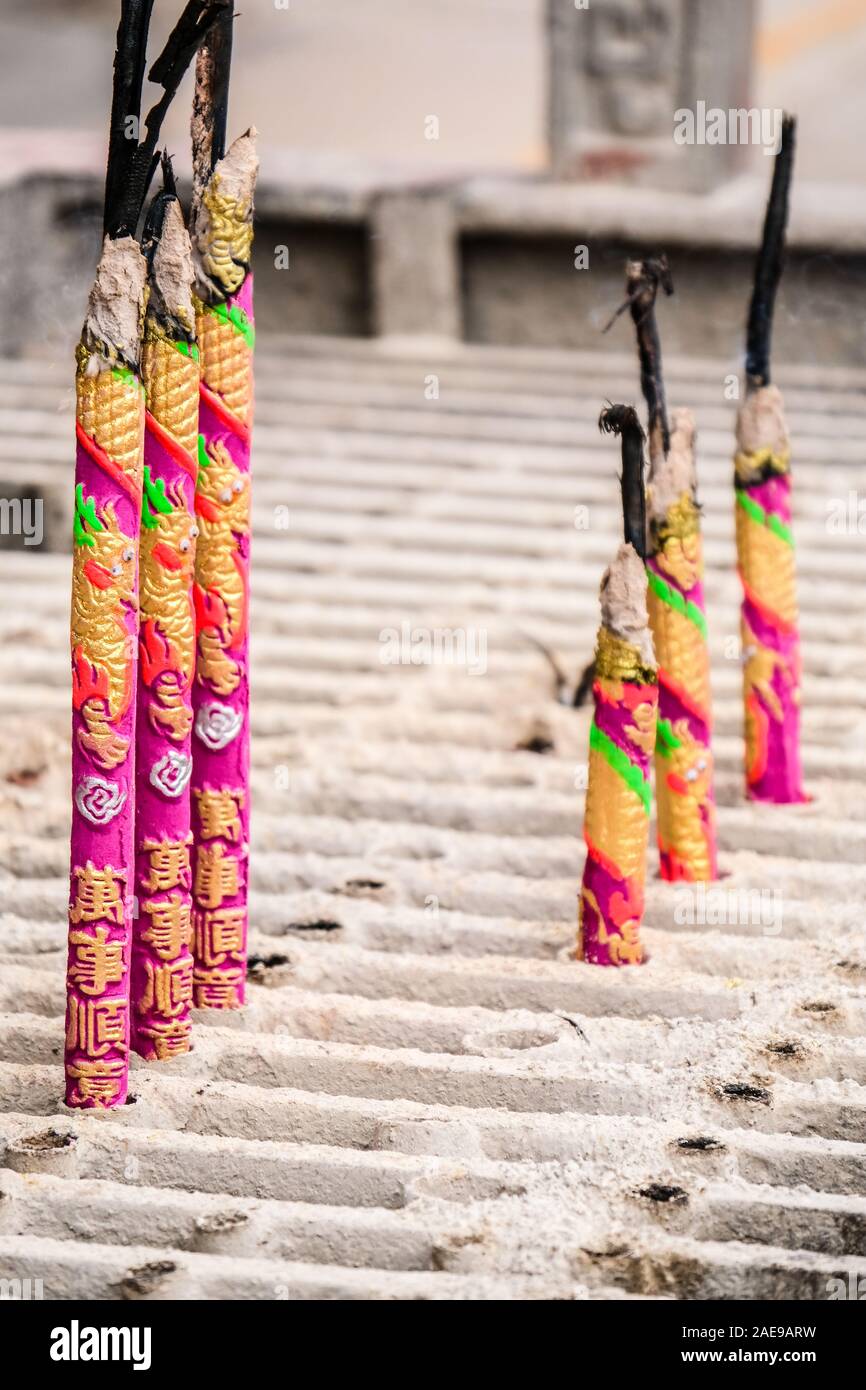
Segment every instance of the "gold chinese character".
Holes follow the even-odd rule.
[[[113,1047],[120,1051],[127,1052],[126,1033],[126,1023],[128,1000],[122,996],[83,1000],[71,991],[68,995],[67,1018],[67,1045],[68,1049],[79,1048],[90,1057],[101,1057]]]
[[[94,937],[83,931],[74,931],[69,933],[69,943],[75,954],[69,966],[69,980],[77,985],[85,995],[102,995],[108,983],[120,983],[127,968],[123,958],[123,941],[108,941],[109,929],[100,925],[96,927]]]
[[[232,897],[240,891],[240,860],[227,853],[224,846],[218,842],[214,846],[200,846],[196,856],[194,892],[197,904],[204,908],[219,908],[226,897]]]
[[[170,890],[179,887],[190,888],[190,872],[189,845],[192,838],[191,833],[185,841],[164,841],[144,840],[141,849],[149,854],[149,873],[147,878],[142,878],[141,885],[143,891],[151,893]]]
[[[124,923],[124,905],[121,888],[125,883],[126,875],[108,866],[97,870],[89,859],[85,868],[75,867],[74,872],[77,883],[75,900],[69,912],[69,920],[74,923],[108,920],[121,928]]]
[[[193,960],[188,956],[160,965],[145,959],[144,964],[146,976],[145,988],[138,1005],[139,1012],[143,1014],[153,1011],[166,1018],[177,1017],[189,1004],[192,997],[192,978]]]
[[[245,794],[241,788],[237,790],[198,790],[194,793],[197,800],[200,824],[201,840],[221,838],[238,843],[242,835],[240,811],[244,804]]]
[[[139,1034],[152,1040],[155,1057],[159,1060],[169,1060],[173,1057],[182,1055],[190,1050],[191,1022],[188,1018],[162,1022],[154,1022],[138,1030]]]
[[[66,1075],[79,1084],[74,1088],[70,1099],[77,1105],[91,1100],[99,1108],[108,1107],[118,1098],[122,1086],[126,1063],[125,1059],[105,1059],[93,1061],[80,1060],[66,1064]]]
[[[142,940],[151,945],[155,953],[163,960],[171,960],[180,955],[184,947],[190,944],[192,934],[191,917],[191,905],[180,892],[172,892],[166,900],[146,900],[141,903],[141,912],[151,916],[151,924],[142,934]]]
[[[196,960],[207,967],[223,964],[228,957],[241,961],[243,957],[246,921],[246,907],[240,906],[206,911],[196,910],[194,914]]]
[[[243,981],[243,969],[233,967],[229,970],[213,969],[196,969],[194,977],[194,998],[195,1006],[201,1008],[230,1009],[240,1008],[242,1004],[240,993]]]

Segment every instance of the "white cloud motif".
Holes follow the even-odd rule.
[[[76,787],[74,797],[76,807],[82,816],[92,824],[98,826],[106,825],[119,814],[127,799],[127,792],[125,788],[96,774],[85,776]]]
[[[167,797],[174,799],[180,797],[189,782],[192,772],[192,758],[175,750],[170,750],[151,767],[149,780],[156,789]]]
[[[202,705],[197,712],[195,723],[195,732],[202,743],[211,751],[222,750],[236,738],[242,728],[243,716],[241,712],[219,702],[209,702]]]

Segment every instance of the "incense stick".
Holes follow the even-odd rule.
[[[603,411],[599,423],[602,431],[620,435],[622,442],[622,496],[624,528],[627,537],[601,582],[601,620],[595,653],[594,716],[590,731],[589,772],[584,821],[586,858],[579,898],[577,958],[594,964],[617,966],[641,963],[644,957],[639,932],[643,912],[648,832],[651,803],[650,760],[655,740],[658,691],[655,662],[647,612],[646,541],[643,471],[643,432],[633,408],[616,404]]]
[[[716,827],[711,744],[710,667],[703,585],[703,559],[694,452],[695,425],[690,411],[680,408],[672,412],[673,430],[667,416],[660,338],[655,311],[657,289],[661,284],[669,295],[674,289],[666,257],[627,264],[627,296],[635,326],[649,425],[649,509],[648,608],[658,669],[659,697],[655,757],[658,843],[661,877],[666,880],[711,881],[717,877]]]
[[[138,130],[151,0],[123,0],[117,40],[105,199],[105,239],[76,356],[76,450],[71,627],[73,706],[72,729],[72,813],[65,1064],[67,1105],[103,1109],[124,1103],[127,1095],[130,1034],[129,991],[134,883],[134,735],[139,621],[138,554],[143,473],[144,396],[140,376],[141,335],[146,301],[147,263],[135,236],[152,170],[155,146],[166,105],[193,50],[170,40],[162,56],[164,96],[147,116],[145,140],[131,137]],[[212,20],[211,7],[198,5],[194,25],[198,37]]]
[[[154,199],[143,239],[150,258],[150,296],[145,324],[141,369],[147,398],[140,559],[141,654],[138,685],[136,793],[136,886],[138,910],[134,926],[131,985],[133,1049],[145,1058],[169,1058],[189,1050],[192,1000],[190,821],[192,690],[195,655],[195,630],[192,591],[196,534],[194,507],[197,444],[199,371],[192,292],[193,270],[190,244],[166,160],[163,192]]]
[[[137,551],[140,505],[144,404],[139,375],[139,328],[145,301],[146,263],[133,237],[106,239],[78,350],[76,385],[76,456],[71,639],[73,671],[71,888],[67,979],[66,1100],[70,1106],[103,1107],[122,1103],[126,1098],[129,1031],[128,990],[132,910],[134,703],[137,633]]]
[[[249,816],[249,717],[248,626],[250,506],[250,440],[253,404],[252,202],[257,166],[254,130],[243,135],[223,154],[231,39],[230,11],[198,55],[192,129],[194,182],[191,228],[196,273],[197,329],[201,357],[199,466],[196,499],[199,533],[196,558],[197,663],[194,688],[193,795],[194,1001],[199,1008],[240,1008],[245,998]]]
[[[747,329],[746,394],[738,413],[736,430],[735,487],[738,566],[743,590],[741,633],[744,673],[744,709],[747,795],[752,799],[781,804],[809,800],[802,786],[799,740],[801,667],[792,524],[790,449],[781,392],[770,380],[771,335],[776,294],[784,263],[784,244],[795,144],[795,118],[785,116],[756,267]]]

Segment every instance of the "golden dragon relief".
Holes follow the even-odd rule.
[[[671,794],[657,796],[657,809],[660,847],[676,862],[678,876],[698,880],[707,880],[713,877],[712,866],[713,827],[715,812],[712,796],[713,764],[711,750],[692,736],[687,719],[679,719],[671,725],[672,743],[665,753],[663,763],[657,765],[657,777],[663,765],[666,784]]]

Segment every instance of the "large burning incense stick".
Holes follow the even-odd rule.
[[[658,692],[655,661],[647,611],[646,524],[643,470],[643,432],[633,408],[615,404],[603,412],[599,422],[601,430],[622,436],[622,495],[625,539],[601,582],[601,620],[595,653],[594,716],[590,731],[589,773],[584,822],[586,858],[580,895],[577,958],[597,965],[639,964],[644,957],[639,932],[643,911],[648,831],[651,802],[650,761],[655,741]]]
[[[163,192],[154,199],[143,239],[151,258],[150,289],[142,353],[142,373],[147,399],[140,553],[140,656],[138,690],[136,775],[136,887],[138,910],[134,931],[131,984],[132,1046],[145,1058],[169,1058],[189,1050],[192,1000],[190,817],[192,690],[195,656],[195,630],[192,591],[196,531],[194,507],[197,460],[199,373],[192,294],[193,267],[189,240],[166,161]]]
[[[658,841],[661,878],[668,880],[708,881],[717,878],[717,866],[711,730],[710,666],[703,589],[703,561],[694,454],[695,425],[689,409],[674,409],[670,429],[666,408],[659,335],[655,315],[655,301],[659,283],[671,294],[673,288],[665,258],[628,263],[627,295],[637,335],[643,392],[647,403],[650,465],[647,497],[649,525],[648,608],[658,669],[659,701],[655,757]]]
[[[784,259],[784,245],[795,142],[795,120],[787,116],[783,122],[781,145],[777,155],[755,274],[747,331],[746,394],[738,412],[735,469],[736,527],[739,571],[742,585],[741,632],[743,654],[747,793],[753,799],[782,804],[808,800],[802,786],[799,741],[801,672],[791,498],[790,453],[781,392],[770,380],[770,357],[773,311]]]
[[[198,338],[201,356],[200,443],[196,507],[199,529],[196,560],[197,665],[194,689],[193,794],[194,1001],[197,1007],[224,1009],[241,1007],[245,996],[249,814],[249,726],[248,625],[250,500],[250,440],[253,406],[253,287],[250,267],[254,186],[258,166],[252,129],[224,150],[231,39],[231,10],[198,54],[193,122],[194,191],[191,226],[196,276]]]
[[[161,121],[181,76],[211,18],[209,6],[196,5],[194,21],[174,32],[150,76],[164,87],[164,95],[148,115],[142,141],[132,137],[140,111],[151,0],[123,0],[118,32],[105,199],[105,239],[76,356],[76,452],[71,635],[73,688],[71,880],[67,982],[66,1099],[69,1106],[107,1108],[126,1100],[130,1033],[129,988],[133,894],[134,735],[138,632],[138,546],[142,490],[144,401],[140,375],[140,347],[146,295],[147,264],[135,236],[152,171]]]

